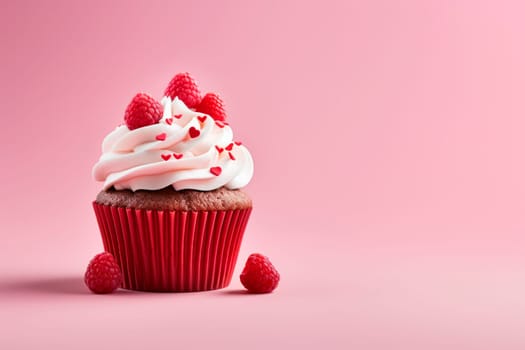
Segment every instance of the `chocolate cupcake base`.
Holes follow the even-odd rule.
[[[215,191],[206,192],[188,191],[184,194],[173,190],[150,191],[136,196],[137,192],[125,191],[105,191],[100,193],[93,205],[102,237],[105,250],[113,254],[123,272],[123,288],[141,291],[166,292],[188,292],[218,289],[228,286],[231,280],[244,232],[252,209],[249,197],[242,192],[220,189]],[[205,209],[184,210],[179,208],[205,208]],[[220,209],[210,210],[211,204]],[[174,196],[182,197],[174,202]],[[148,199],[141,198],[148,193]],[[154,201],[151,196],[156,196]]]

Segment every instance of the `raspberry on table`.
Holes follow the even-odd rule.
[[[126,124],[130,130],[133,130],[142,127],[158,123],[162,117],[163,111],[162,105],[152,97],[150,95],[143,93],[138,93],[132,100],[127,107],[124,118]]]
[[[256,253],[250,255],[240,276],[241,283],[250,293],[270,293],[277,287],[280,280],[280,275],[267,257],[261,254]]]
[[[212,93],[207,93],[204,97],[200,103],[196,108],[196,111],[210,115],[214,120],[219,121],[225,121],[226,115],[223,101],[218,94]]]
[[[105,252],[96,255],[90,262],[85,273],[84,282],[91,291],[97,294],[105,294],[110,293],[117,289],[122,284],[122,276],[121,271],[113,256],[109,252]]]
[[[177,97],[189,108],[195,108],[201,101],[201,94],[195,81],[188,72],[184,73],[180,73],[175,75],[169,83],[163,95],[170,97],[172,100]]]

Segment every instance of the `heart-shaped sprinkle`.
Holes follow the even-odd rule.
[[[183,154],[173,153],[174,158],[179,159],[181,159],[183,156]]]
[[[235,144],[231,143],[227,146],[226,145],[226,150],[231,151],[233,149],[233,145]]]
[[[162,134],[158,134],[156,137],[156,140],[163,141],[165,140],[167,135],[165,134],[167,133],[160,133]]]
[[[189,134],[191,138],[195,138],[199,136],[200,134],[200,130],[196,129],[195,127],[191,127],[189,130]]]
[[[228,152],[229,156],[231,160],[235,160],[236,159],[232,153],[230,152]]]
[[[219,154],[223,152],[224,150],[225,149],[216,145],[215,147],[217,150]]]
[[[202,123],[204,123],[205,119],[206,121],[207,116],[203,115],[205,116],[198,116],[197,119]]]
[[[164,159],[166,161],[170,159],[171,158],[171,154],[163,154],[161,155],[162,159]]]
[[[216,125],[221,128],[224,128],[225,125],[224,122],[220,121],[215,121]]]
[[[222,170],[223,169],[219,166],[214,167],[210,168],[210,173],[211,173],[216,176],[219,176],[221,174]]]
[[[165,121],[168,125],[172,125],[173,119],[174,118],[166,118]]]
[[[182,114],[180,114],[172,116],[177,119],[180,119],[182,116]]]
[[[242,145],[242,142],[238,141],[237,141],[234,143],[238,146]]]

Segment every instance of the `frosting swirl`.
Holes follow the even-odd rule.
[[[102,146],[102,155],[93,168],[93,177],[98,181],[104,181],[104,190],[114,186],[116,190],[128,189],[133,190],[158,190],[172,185],[176,190],[190,189],[204,191],[210,191],[224,186],[229,189],[237,189],[246,186],[253,176],[253,161],[248,149],[239,142],[234,142],[232,129],[224,122],[216,121],[210,116],[190,109],[176,97],[173,101],[168,97],[164,97],[161,102],[164,107],[163,116],[159,123],[131,130],[125,125],[121,125],[105,137]]]

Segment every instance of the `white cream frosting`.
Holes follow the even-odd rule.
[[[102,155],[93,168],[93,177],[98,181],[104,181],[104,190],[114,186],[116,190],[128,189],[135,191],[140,189],[147,190],[156,190],[171,186],[178,190],[189,189],[205,191],[213,190],[224,186],[230,189],[237,189],[246,186],[253,176],[253,160],[247,148],[238,142],[234,142],[232,128],[219,121],[215,121],[211,116],[191,110],[177,97],[173,101],[168,97],[164,97],[161,102],[164,107],[163,116],[159,123],[131,130],[125,125],[121,125],[105,137],[102,146]]]

